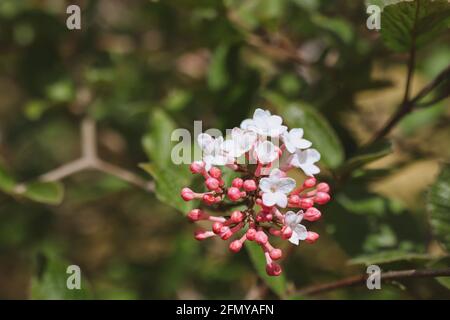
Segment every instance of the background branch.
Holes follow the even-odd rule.
[[[296,293],[300,295],[312,295],[332,291],[338,289],[354,286],[365,284],[369,274],[364,274],[349,277],[344,279],[333,282],[323,284],[315,285],[299,290]],[[406,270],[392,271],[381,273],[381,280],[384,281],[406,279],[411,278],[450,277],[450,267],[445,269],[427,270]]]
[[[58,181],[77,173],[88,170],[96,170],[116,177],[130,184],[134,185],[147,191],[154,192],[154,183],[151,181],[147,181],[136,174],[128,170],[102,160],[98,157],[97,148],[97,140],[96,125],[94,120],[86,116],[81,123],[81,143],[80,141],[82,154],[81,158],[68,163],[41,175],[38,180],[47,182]],[[22,184],[16,187],[17,192],[23,189],[26,185]]]

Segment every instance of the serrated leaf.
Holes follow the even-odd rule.
[[[67,289],[67,279],[71,274],[67,274],[67,268],[72,264],[54,254],[44,256],[45,262],[44,269],[41,275],[33,277],[31,283],[31,299],[40,300],[77,300],[92,299],[92,295],[89,289],[90,287],[88,282],[81,271],[81,289]]]
[[[433,40],[443,31],[449,28],[450,14],[450,4],[446,1],[415,0],[417,1],[401,2],[386,6],[383,11],[381,18],[381,32],[382,38],[386,46],[393,50],[400,52],[405,52],[411,49],[412,45],[418,48]]]
[[[427,208],[430,215],[430,221],[433,232],[436,237],[449,252],[450,248],[450,165],[446,165],[442,170],[433,186],[431,188],[428,197],[427,204]]]
[[[363,264],[361,265],[383,264],[401,261],[424,260],[429,260],[433,258],[433,257],[427,254],[415,253],[406,252],[398,250],[391,250],[389,251],[385,251],[372,254],[368,254],[359,256],[352,259],[348,261],[348,264],[352,265]]]
[[[337,134],[327,121],[321,114],[306,103],[302,102],[289,102],[280,96],[273,94],[267,94],[266,98],[279,108],[280,106],[281,114],[289,128],[304,128],[304,137],[313,143],[313,148],[316,148],[321,154],[321,161],[327,166],[331,168],[336,168],[343,162],[344,156],[343,148]]]
[[[180,192],[183,187],[188,187],[192,180],[192,175],[186,166],[178,166],[170,165],[163,167],[159,167],[156,163],[152,164],[141,164],[140,167],[149,173],[154,179],[156,184],[156,188],[155,190],[158,200],[176,209],[185,214],[186,214],[194,207],[192,202],[185,202],[180,196]]]
[[[58,204],[62,201],[64,193],[64,188],[62,184],[58,182],[36,182],[31,182],[25,186],[25,190],[21,195],[31,200],[43,203],[50,204],[54,204],[52,205]]]
[[[253,264],[259,276],[266,284],[272,291],[282,298],[285,296],[287,283],[283,272],[280,276],[271,276],[267,275],[265,267],[266,266],[266,262],[264,254],[260,246],[253,242],[247,241],[245,244],[246,249]]]

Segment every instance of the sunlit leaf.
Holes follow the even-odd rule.
[[[155,164],[141,164],[140,167],[149,173],[154,178],[156,185],[156,195],[159,200],[185,214],[187,214],[189,210],[193,208],[193,202],[185,202],[180,195],[181,188],[190,186],[192,175],[186,166],[179,166],[169,165],[162,167],[158,166],[155,162]]]
[[[414,1],[402,2],[386,6],[383,11],[381,18],[381,32],[384,43],[393,50],[403,52],[410,50],[412,46],[418,48],[435,39],[438,35],[449,27],[450,15],[450,4],[444,0],[439,1],[423,0],[418,0]]]

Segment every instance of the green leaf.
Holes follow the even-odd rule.
[[[186,166],[181,166],[169,165],[161,167],[156,164],[152,164],[141,164],[140,167],[149,173],[154,179],[156,183],[156,190],[155,190],[158,200],[176,209],[185,214],[187,214],[193,207],[193,202],[185,202],[180,196],[180,192],[183,187],[188,187],[192,180],[192,175]]]
[[[309,105],[303,102],[289,102],[280,96],[270,93],[265,96],[273,104],[280,107],[281,113],[287,125],[291,128],[304,128],[304,137],[313,143],[313,147],[317,149],[321,154],[321,161],[327,166],[331,168],[336,168],[341,164],[344,158],[344,153],[342,145],[337,134],[324,117]]]
[[[227,59],[229,48],[227,45],[220,45],[214,52],[211,62],[209,66],[208,75],[208,86],[213,90],[219,90],[226,86],[229,81],[229,77],[227,69]]]
[[[62,80],[49,85],[46,89],[46,94],[49,99],[57,103],[62,103],[71,101],[74,97],[75,93],[74,91],[74,87],[72,82],[67,80]]]
[[[438,34],[449,28],[450,14],[450,6],[448,2],[444,0],[438,1],[420,0],[409,2],[402,2],[386,6],[383,11],[381,18],[381,32],[382,38],[386,46],[395,51],[404,52],[410,50],[412,46],[418,48],[437,38]]]
[[[257,272],[260,277],[272,291],[282,298],[286,295],[286,285],[287,285],[285,277],[283,273],[279,276],[271,276],[267,275],[265,265],[266,267],[266,262],[264,254],[260,246],[253,242],[247,241],[245,244],[246,249],[255,268]]]
[[[40,300],[75,300],[92,299],[92,295],[90,291],[90,286],[81,269],[81,289],[67,289],[67,279],[71,274],[67,274],[67,268],[72,264],[60,258],[55,254],[49,254],[47,253],[43,261],[43,270],[42,274],[34,276],[31,283],[31,299]]]
[[[64,193],[64,189],[61,183],[57,182],[33,182],[25,185],[25,191],[21,194],[25,197],[32,200],[43,203],[49,204],[53,204],[53,205],[61,203]]]
[[[10,193],[12,192],[16,183],[14,179],[4,168],[0,162],[0,190],[4,191],[2,192]]]
[[[164,166],[171,162],[171,153],[173,144],[171,140],[172,132],[176,129],[176,125],[172,119],[161,109],[158,109],[153,112],[150,124],[150,131],[143,139],[143,143],[144,149],[151,160],[159,166]]]
[[[433,186],[432,186],[428,195],[427,208],[430,215],[430,221],[433,232],[436,237],[443,245],[448,252],[450,248],[450,165],[447,164],[442,170]]]
[[[397,250],[388,250],[390,251],[385,251],[372,254],[361,255],[352,259],[347,262],[351,265],[356,265],[360,264],[368,266],[374,264],[383,264],[401,261],[424,260],[429,260],[433,258],[433,257],[427,254],[415,253],[408,252]]]
[[[371,162],[379,159],[387,155],[392,152],[392,144],[387,140],[383,140],[379,142],[362,149],[354,156],[347,161],[339,170],[339,174],[345,174],[353,171]]]
[[[319,27],[328,31],[335,35],[341,40],[345,43],[350,43],[354,36],[353,29],[351,25],[348,21],[341,18],[333,18],[322,15],[317,13],[312,16],[312,22]]]

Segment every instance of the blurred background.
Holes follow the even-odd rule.
[[[33,0],[0,0],[0,298],[9,299],[199,299],[325,298],[330,299],[449,299],[450,278],[409,279],[383,283],[382,290],[368,290],[364,285],[325,292],[314,296],[295,294],[301,288],[364,273],[368,264],[379,264],[383,271],[449,267],[450,191],[448,170],[450,125],[448,85],[436,89],[420,108],[402,118],[386,139],[379,139],[367,149],[363,147],[386,123],[404,99],[408,57],[409,22],[408,7],[393,8],[383,25],[385,9],[381,18],[381,31],[367,29],[366,2],[350,0],[263,0],[253,1],[231,0],[103,0],[93,1]],[[194,226],[183,217],[189,206],[178,199],[179,188],[193,182],[187,167],[170,164],[170,134],[173,128],[193,129],[193,120],[203,120],[203,128],[232,128],[251,115],[257,106],[282,115],[290,127],[304,127],[307,136],[322,153],[320,179],[331,183],[333,201],[322,208],[323,218],[310,227],[322,236],[316,244],[291,247],[283,262],[284,276],[274,280],[263,276],[253,265],[258,258],[245,251],[231,255],[224,240],[196,241],[193,237]],[[431,32],[418,38],[411,87],[412,97],[450,64],[449,5],[445,0],[439,10],[425,10],[421,30]],[[135,184],[98,170],[84,170],[47,183],[38,180],[43,174],[81,157],[80,123],[87,116],[96,121],[99,158],[132,174]],[[72,263],[81,266],[83,291],[65,289],[66,267]],[[81,30],[68,30],[66,8],[72,3],[81,7]],[[156,192],[150,192],[143,183],[150,180],[156,182]],[[379,0],[370,2],[383,5],[399,2]],[[438,11],[441,15],[430,20],[426,14]],[[405,24],[390,30],[397,20]],[[397,10],[407,15],[396,19]]]

